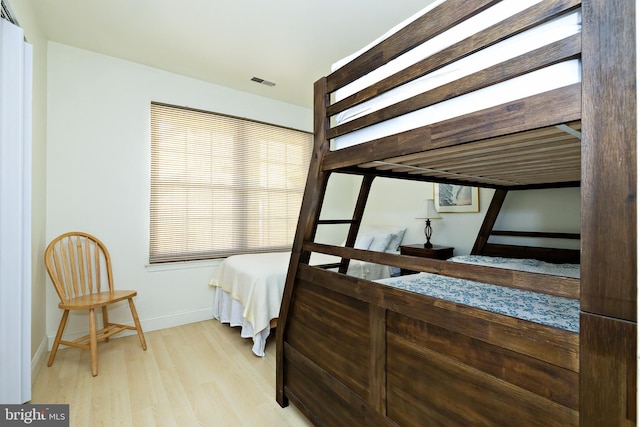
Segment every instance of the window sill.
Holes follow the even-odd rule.
[[[200,268],[206,268],[217,267],[222,263],[223,259],[208,260],[196,261],[174,262],[167,263],[149,264],[145,266],[148,272],[155,272],[168,271],[189,269]]]

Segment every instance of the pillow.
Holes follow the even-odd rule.
[[[366,226],[362,227],[361,232],[364,235],[375,235],[388,233],[391,237],[387,247],[381,251],[388,252],[397,252],[406,231],[406,227],[380,225],[378,226]]]
[[[369,249],[373,241],[373,236],[358,236],[356,239],[354,246],[355,249],[362,249],[366,250]]]
[[[384,252],[387,248],[390,242],[392,237],[390,233],[377,233],[373,235],[373,240],[369,248],[370,251]]]
[[[402,243],[403,238],[406,231],[406,228],[401,228],[390,234],[391,235],[391,239],[386,251],[391,252],[397,252],[401,243]]]
[[[354,248],[356,249],[360,249],[367,250],[369,249],[373,241],[373,236],[369,235],[361,235],[363,236],[358,235],[354,244]],[[341,246],[346,246],[346,240],[342,242]]]

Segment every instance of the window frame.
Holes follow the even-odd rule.
[[[151,153],[150,178],[150,211],[149,264],[155,265],[168,263],[214,259],[246,253],[289,251],[293,242],[313,147],[313,133],[245,118],[203,110],[151,101],[150,146]],[[231,147],[225,158],[211,154],[191,157],[190,144],[208,147],[213,152]],[[200,182],[198,173],[190,171],[190,159],[205,159],[195,166],[211,173],[215,183],[206,183],[204,178]],[[199,214],[203,215],[199,229],[204,230],[202,236],[188,224]],[[204,205],[209,206],[210,212],[188,199],[195,193],[200,193]],[[223,212],[225,226],[217,224],[213,211]],[[225,194],[226,205],[214,202],[216,193]],[[224,129],[211,132],[207,126],[215,127],[217,122],[224,123]],[[223,243],[213,242],[214,229],[218,229]],[[173,112],[178,115],[174,122],[161,115]],[[233,170],[232,175],[214,170],[217,162],[220,169]],[[198,120],[210,119],[213,124],[203,125]],[[177,164],[175,171],[163,163]],[[178,207],[182,202],[185,210],[181,215]],[[178,124],[183,124],[185,128],[177,131]],[[190,238],[201,242],[191,245]],[[196,118],[191,123],[189,114]],[[198,132],[209,135],[202,138]],[[208,155],[211,164],[206,165]]]

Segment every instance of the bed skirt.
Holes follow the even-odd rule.
[[[267,339],[270,333],[270,328],[269,326],[262,330],[255,333],[251,324],[242,316],[243,310],[242,304],[237,300],[233,299],[230,294],[224,291],[220,288],[216,286],[214,294],[213,317],[223,323],[229,324],[232,327],[241,327],[241,338],[253,338],[253,345],[252,350],[255,355],[262,357],[265,355],[264,351]]]

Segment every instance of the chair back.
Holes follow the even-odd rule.
[[[45,251],[45,265],[57,293],[62,303],[66,303],[69,299],[106,291],[113,292],[113,282],[110,256],[104,244],[94,236],[83,232],[69,232],[59,236],[49,243]]]

